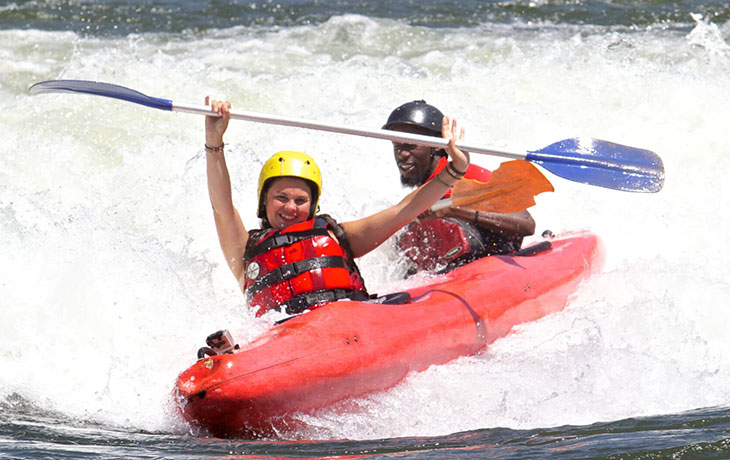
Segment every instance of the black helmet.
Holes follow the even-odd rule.
[[[386,123],[382,128],[389,130],[395,130],[396,125],[402,124],[420,127],[429,131],[429,135],[437,136],[441,137],[441,130],[443,114],[440,110],[433,106],[428,104],[423,100],[416,100],[402,105],[395,109],[390,115]]]

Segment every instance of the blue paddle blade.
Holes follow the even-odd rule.
[[[662,159],[651,151],[591,138],[571,138],[554,143],[540,150],[528,152],[525,159],[539,165],[558,176],[577,182],[600,186],[612,189],[636,192],[657,192],[662,189],[664,182],[664,169]]]
[[[166,99],[151,97],[137,91],[121,86],[107,83],[81,80],[52,80],[36,83],[29,88],[30,94],[56,93],[79,93],[103,96],[122,100],[139,104],[146,106],[163,110],[172,111],[173,105],[172,101]]]

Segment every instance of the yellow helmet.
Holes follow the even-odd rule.
[[[321,189],[322,183],[320,170],[313,158],[306,154],[301,152],[289,151],[282,151],[275,154],[267,160],[262,169],[259,176],[258,189],[258,202],[257,215],[260,219],[265,217],[264,202],[264,190],[267,182],[272,179],[279,177],[295,177],[303,179],[314,185],[312,188],[312,205],[309,218],[312,218],[317,209],[318,200],[321,195]]]

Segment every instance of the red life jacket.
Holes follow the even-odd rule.
[[[368,296],[363,281],[350,253],[336,239],[329,232],[345,234],[342,228],[328,217],[319,216],[311,220],[292,225],[280,231],[270,229],[251,233],[244,257],[244,287],[250,306],[258,306],[257,317],[269,310],[284,307],[287,313],[296,314],[308,308],[341,299],[366,300]]]
[[[509,254],[519,249],[522,241],[522,237],[506,237],[492,231],[481,229],[473,223],[454,218],[427,218],[417,220],[409,225],[398,235],[397,244],[399,249],[411,262],[415,270],[435,271],[440,272],[447,271],[457,266],[488,255],[499,254]],[[471,164],[466,169],[465,178],[486,183],[492,178],[490,170]],[[429,181],[446,167],[449,161],[447,157],[442,157],[431,175],[424,183]],[[452,194],[449,189],[443,197],[448,198]]]
[[[409,259],[416,270],[435,271],[441,271],[487,255],[483,236],[476,225],[454,218],[427,218],[417,220],[407,226],[397,237],[397,245],[399,250]],[[465,178],[486,183],[492,178],[490,170],[471,164],[466,169]],[[446,167],[449,161],[448,157],[442,156],[431,175],[423,182],[425,183],[431,180]],[[442,197],[448,199],[451,195],[451,188]]]
[[[411,262],[416,270],[439,271],[485,256],[487,252],[482,236],[475,225],[453,218],[426,218],[410,224],[398,235],[397,244],[399,249]]]
[[[504,254],[511,254],[519,250],[524,239],[520,236],[513,236],[501,235],[496,232],[480,229],[472,223],[454,218],[445,217],[443,218],[429,218],[421,219],[408,225],[397,237],[398,248],[410,261],[415,270],[443,272],[485,256]]]

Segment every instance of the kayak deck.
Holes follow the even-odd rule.
[[[407,374],[478,352],[497,339],[506,335],[515,326],[563,309],[581,281],[601,267],[603,254],[599,238],[587,232],[552,241],[551,249],[529,256],[490,256],[429,279],[428,284],[406,290],[411,297],[411,302],[396,305],[367,302],[341,301],[319,307],[278,324],[252,342],[231,353],[202,358],[179,376],[174,392],[183,417],[194,426],[220,437],[247,437],[270,434],[273,427],[286,426],[288,414],[319,409],[339,401],[390,388],[403,380]]]

